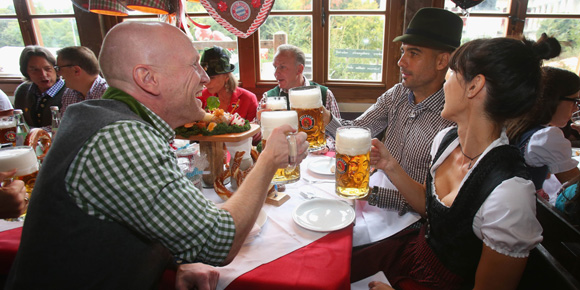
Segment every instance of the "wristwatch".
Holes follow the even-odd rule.
[[[378,186],[374,186],[370,192],[367,197],[367,201],[369,205],[376,206],[378,203],[378,198],[379,200],[378,193]]]

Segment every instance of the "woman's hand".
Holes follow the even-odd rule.
[[[377,281],[373,281],[369,283],[369,290],[395,290],[392,287],[382,282]]]
[[[377,169],[380,169],[388,173],[388,169],[392,167],[394,164],[398,164],[396,160],[392,156],[389,151],[382,142],[375,138],[373,138],[371,142],[370,162],[371,166]]]

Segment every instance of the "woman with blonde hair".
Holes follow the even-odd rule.
[[[244,119],[251,121],[255,118],[258,104],[257,98],[255,94],[249,91],[239,87],[236,79],[233,73],[235,66],[230,63],[230,54],[227,50],[217,46],[214,46],[205,50],[201,57],[200,63],[210,78],[210,82],[206,84],[204,89],[200,98],[204,109],[207,105],[207,99],[212,96],[218,97],[220,102],[219,108],[230,113],[237,113]]]

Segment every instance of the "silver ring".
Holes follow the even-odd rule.
[[[25,196],[27,197],[24,197],[24,201],[27,202],[29,202],[29,197]]]

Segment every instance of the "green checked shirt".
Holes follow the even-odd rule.
[[[177,165],[176,157],[168,142],[174,138],[174,131],[161,118],[140,104],[144,109],[153,126],[139,121],[119,121],[108,125],[99,130],[81,149],[69,168],[65,179],[67,190],[80,208],[87,213],[103,220],[121,223],[151,239],[159,241],[176,256],[190,262],[202,262],[219,266],[225,259],[230,250],[235,234],[235,227],[232,217],[227,211],[218,209],[187,179]]]

